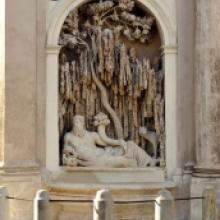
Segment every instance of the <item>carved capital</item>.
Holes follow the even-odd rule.
[[[160,49],[161,55],[163,56],[165,54],[177,54],[178,50],[178,45],[162,45]]]
[[[46,53],[49,54],[59,54],[61,47],[62,46],[58,46],[50,45],[52,46],[47,46],[46,49]]]

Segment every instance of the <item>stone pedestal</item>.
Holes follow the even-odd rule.
[[[220,196],[220,179],[218,178],[202,178],[194,177],[192,178],[191,187],[191,197],[202,197],[203,195],[204,189],[208,186],[213,186],[214,188],[214,194],[218,199]],[[191,219],[202,219],[202,204],[203,200],[201,199],[197,199],[199,200],[192,200],[191,203]],[[220,214],[220,204],[217,198],[216,205],[217,215],[217,219],[219,218]]]
[[[125,219],[130,220],[136,220],[141,219],[154,220],[154,201],[145,203],[141,202],[141,201],[145,200],[153,200],[157,197],[158,191],[165,187],[167,189],[173,194],[176,185],[172,182],[154,183],[116,183],[118,184],[110,183],[89,182],[87,183],[70,183],[54,182],[50,182],[44,186],[50,193],[50,200],[75,200],[75,202],[69,203],[62,202],[51,203],[51,210],[52,220],[62,220],[66,219],[79,220],[81,219],[86,220],[91,220],[93,215],[93,203],[92,203],[97,191],[104,189],[109,190],[114,201],[114,214],[115,220],[121,220]],[[119,201],[123,203],[123,201],[132,203],[131,204],[115,204]],[[136,201],[140,201],[139,203]]]

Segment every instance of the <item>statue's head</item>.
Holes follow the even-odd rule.
[[[77,124],[80,123],[84,124],[84,117],[80,115],[75,115],[73,118],[73,124]]]
[[[85,132],[84,125],[84,117],[80,115],[75,115],[73,118],[73,131],[76,136],[83,137]]]
[[[110,120],[109,120],[107,115],[101,112],[99,113],[95,116],[94,117],[93,125],[95,126],[104,125],[106,126],[107,125],[110,123]]]

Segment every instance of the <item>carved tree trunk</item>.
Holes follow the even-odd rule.
[[[118,116],[111,106],[110,105],[108,101],[108,97],[107,92],[105,88],[102,84],[100,80],[97,77],[95,73],[93,63],[91,63],[92,77],[93,80],[99,89],[101,93],[101,101],[106,110],[110,115],[112,120],[113,120],[115,126],[116,134],[119,139],[123,139],[123,129]]]

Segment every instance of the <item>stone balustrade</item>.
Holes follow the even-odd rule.
[[[93,220],[114,220],[114,201],[109,190],[100,190],[96,192],[96,196],[93,201]],[[181,200],[181,198],[175,199],[173,197],[169,191],[165,189],[163,189],[158,192],[158,195],[155,200],[155,216],[155,220],[175,220],[174,211],[174,200]],[[46,190],[39,190],[36,194],[34,201],[33,220],[46,220],[50,219],[50,202],[67,202],[63,200],[50,200],[49,192]],[[203,199],[202,204],[202,220],[217,220],[216,209],[216,199],[214,191],[214,187],[209,186],[205,188],[202,197],[194,198],[187,198],[189,199]],[[0,190],[0,220],[9,220],[9,208],[8,210],[9,199],[18,199],[20,198],[9,197],[7,192],[7,188],[1,185]],[[77,202],[72,200],[68,200],[68,202]],[[128,203],[128,200],[123,203]],[[186,198],[182,198],[182,200],[186,199]]]

